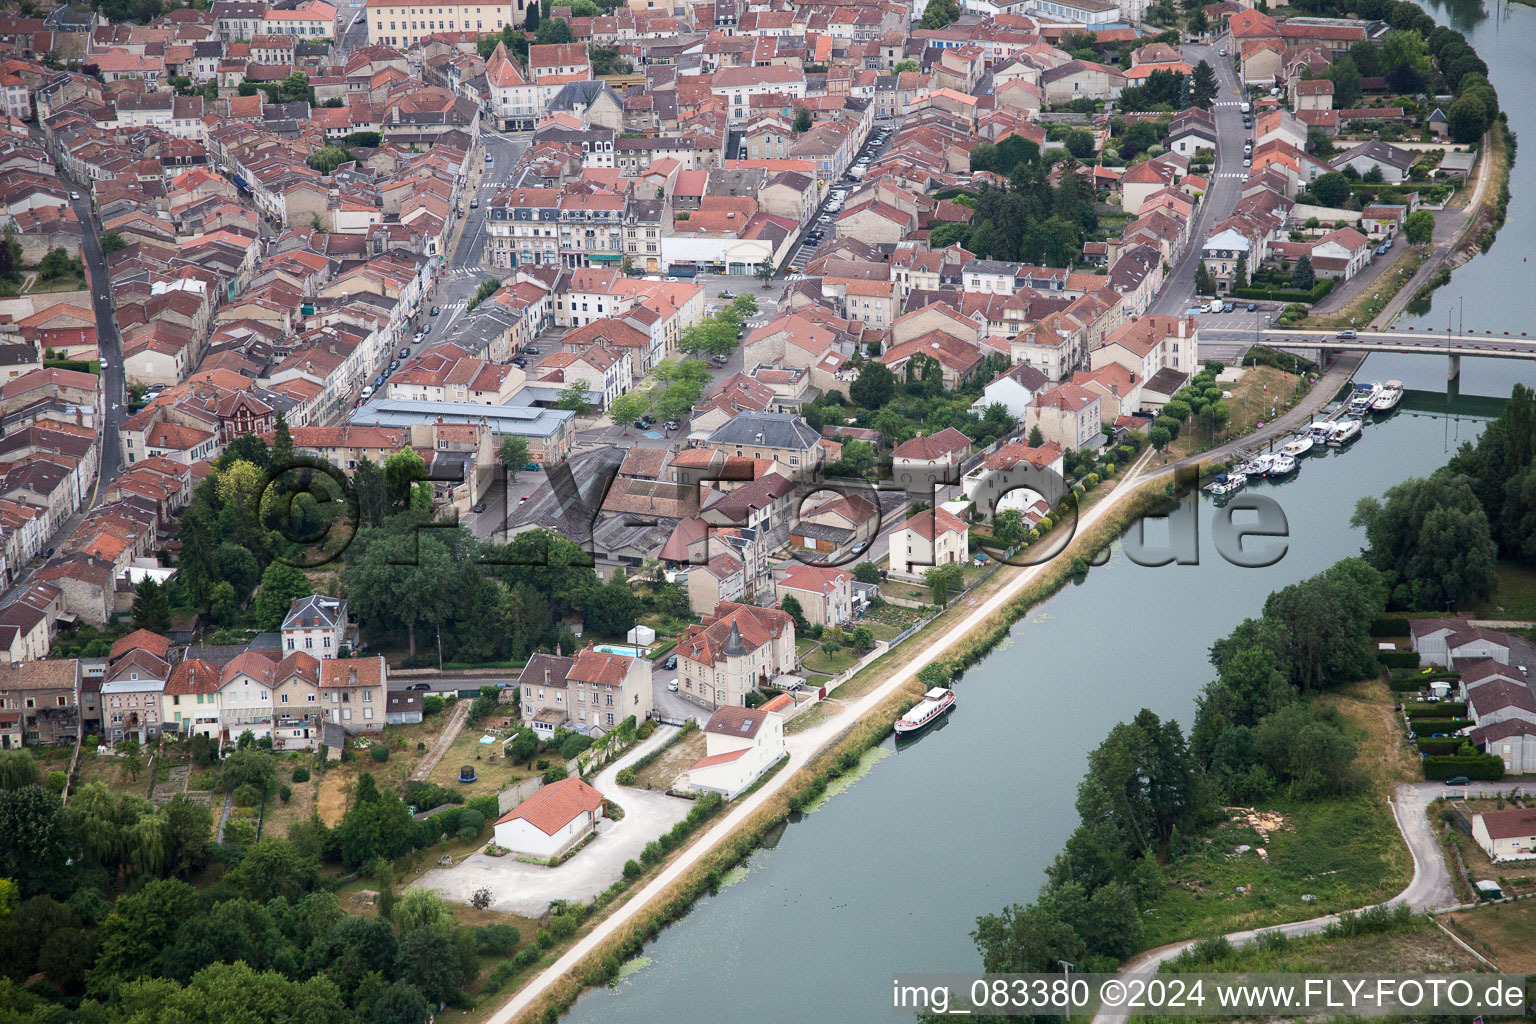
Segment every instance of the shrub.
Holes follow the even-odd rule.
[[[1419,738],[1416,742],[1417,748],[1421,754],[1429,755],[1452,756],[1457,754],[1466,740],[1460,737],[1452,737],[1443,739]]]
[[[281,801],[285,804],[289,802],[292,796],[292,789],[288,784],[282,784],[279,789],[279,796]]]
[[[461,835],[467,832],[470,838],[478,835],[485,825],[486,818],[479,810],[468,806],[459,813],[458,824],[458,829]]]
[[[1504,763],[1497,755],[1474,754],[1454,756],[1428,756],[1423,759],[1424,778],[1431,780],[1443,780],[1462,775],[1473,780],[1497,781],[1504,777]]]
[[[512,950],[518,944],[520,936],[516,928],[507,924],[496,924],[484,929],[481,939],[483,948],[492,955],[504,955]],[[489,890],[479,890],[472,899],[472,904],[482,891],[486,892],[489,897]]]
[[[1469,720],[1458,718],[1441,718],[1437,719],[1420,718],[1410,721],[1410,728],[1416,736],[1432,736],[1438,733],[1442,733],[1449,736],[1464,728],[1469,728],[1472,724]]]
[[[51,771],[46,778],[46,786],[49,791],[55,794],[62,794],[68,780],[67,774],[63,771]]]
[[[580,923],[580,915],[575,912],[564,912],[553,916],[548,923],[549,932],[557,939],[564,939],[572,935]]]
[[[237,787],[233,794],[233,800],[236,805],[242,807],[251,807],[260,803],[262,796],[262,791],[255,785],[247,783]]]
[[[297,783],[301,783],[309,781],[311,777],[310,771],[307,767],[299,766],[294,768],[292,775],[293,782]]]
[[[1377,654],[1378,661],[1388,668],[1406,668],[1415,669],[1420,667],[1420,657],[1418,653],[1410,651],[1384,651]]]
[[[538,960],[539,952],[539,946],[531,945],[518,952],[512,961],[519,967],[526,967],[531,965]],[[542,937],[548,933],[539,932]]]
[[[1411,635],[1411,625],[1409,620],[1405,618],[1379,618],[1372,621],[1370,629],[1372,637],[1389,638],[1407,637]]]
[[[664,850],[659,842],[653,840],[644,847],[640,858],[647,864],[654,864],[660,861],[664,855]]]
[[[648,719],[640,724],[637,731],[637,737],[642,740],[647,738],[654,733],[657,726],[656,722]]]
[[[372,760],[378,763],[384,763],[388,761],[390,754],[389,749],[384,743],[374,743],[370,749],[370,756]]]
[[[1407,704],[1405,710],[1410,718],[1420,717],[1433,718],[1464,718],[1467,705],[1462,701],[1442,701],[1437,703],[1420,703],[1416,702]]]
[[[424,716],[429,716],[441,713],[445,706],[445,701],[441,696],[433,695],[424,696],[422,704]]]
[[[638,877],[643,871],[641,864],[633,858],[625,862],[623,869],[624,877],[628,879],[632,879]]]
[[[549,768],[543,772],[542,779],[545,784],[549,784],[560,781],[568,777],[568,769],[563,765],[556,765]]]
[[[619,785],[629,786],[633,786],[635,782],[635,771],[631,768],[627,767],[619,770],[616,776],[616,780]]]

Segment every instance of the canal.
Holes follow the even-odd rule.
[[[1244,618],[1258,614],[1268,593],[1358,552],[1363,538],[1346,525],[1356,502],[1408,477],[1428,474],[1479,433],[1487,404],[1447,395],[1443,358],[1380,354],[1367,359],[1361,379],[1402,379],[1414,390],[1393,418],[1370,426],[1350,451],[1308,458],[1293,480],[1260,490],[1279,500],[1289,520],[1291,543],[1286,557],[1268,569],[1239,569],[1220,560],[1208,538],[1213,507],[1200,503],[1201,564],[1150,569],[1131,564],[1116,544],[1111,560],[1037,608],[957,686],[960,703],[942,727],[899,751],[889,739],[866,775],[782,831],[774,845],[752,855],[745,876],[699,904],[646,948],[644,965],[613,987],[586,992],[566,1018],[576,1024],[642,1024],[726,1020],[736,1024],[884,1020],[893,972],[979,970],[979,959],[969,936],[977,916],[1036,896],[1046,867],[1076,823],[1074,795],[1090,751],[1114,725],[1145,707],[1189,725],[1196,693],[1211,676],[1207,648]],[[1524,261],[1536,252],[1536,161],[1528,154],[1515,165],[1509,218],[1491,252],[1458,269],[1422,315],[1402,322],[1443,330],[1448,310],[1464,311],[1466,328],[1535,332],[1530,302],[1511,298],[1529,292],[1536,269]],[[1536,92],[1536,9],[1517,6],[1497,13],[1469,0],[1425,0],[1434,18],[1463,32],[1489,65],[1513,129],[1527,146],[1536,145],[1536,107],[1521,100]],[[1515,380],[1536,386],[1536,364],[1519,360],[1464,359],[1459,395],[1504,397]]]
[[[1268,593],[1358,552],[1362,539],[1345,525],[1357,500],[1441,465],[1463,441],[1475,439],[1484,421],[1462,414],[1414,411],[1407,402],[1391,420],[1371,425],[1350,451],[1308,458],[1291,481],[1256,488],[1281,502],[1292,538],[1287,556],[1269,569],[1241,569],[1220,560],[1208,538],[1213,506],[1200,502],[1200,565],[1146,569],[1127,560],[1117,544],[1109,562],[1035,609],[1012,630],[1011,639],[968,673],[957,687],[960,702],[942,727],[900,750],[887,739],[884,756],[847,790],[786,828],[774,847],[754,853],[744,878],[701,903],[645,949],[650,962],[614,988],[587,992],[569,1015],[578,1024],[620,1019],[629,1024],[725,1019],[737,1024],[777,1024],[783,1020],[873,1021],[885,1019],[891,972],[978,970],[980,961],[968,936],[977,915],[1034,898],[1047,865],[1077,822],[1073,803],[1088,753],[1114,725],[1144,706],[1189,725],[1198,689],[1211,677],[1207,648],[1244,618],[1258,614]],[[1411,405],[1439,402],[1441,395],[1411,395]]]

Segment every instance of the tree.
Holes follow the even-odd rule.
[[[1234,269],[1232,285],[1233,288],[1246,288],[1248,284],[1247,265],[1246,255],[1239,253]]]
[[[957,563],[947,563],[943,565],[931,567],[925,570],[924,577],[931,589],[934,603],[945,608],[950,597],[960,592],[964,587],[963,569]]]
[[[325,175],[332,174],[341,164],[350,160],[352,155],[343,147],[333,144],[328,144],[312,152],[306,161],[310,167]]]
[[[370,1009],[372,1024],[425,1024],[431,1014],[432,1007],[418,989],[407,982],[396,980],[374,1000]],[[530,17],[536,17],[537,3],[530,4]]]
[[[796,597],[786,594],[781,600],[779,608],[794,620],[798,632],[803,633],[807,627],[802,605]]]
[[[992,516],[992,531],[994,539],[1005,548],[1015,548],[1027,539],[1028,531],[1025,526],[1021,510],[1015,509],[1000,509]]]
[[[1405,222],[1404,234],[1410,244],[1426,244],[1432,240],[1435,224],[1434,215],[1430,211],[1420,209],[1408,215]]]
[[[797,134],[803,134],[809,131],[813,125],[813,117],[809,109],[805,108],[800,108],[795,115],[792,127]]]
[[[466,311],[472,310],[495,294],[500,287],[500,282],[495,279],[487,279],[480,282],[475,294],[466,305]]]
[[[1310,188],[1313,194],[1323,206],[1333,208],[1342,208],[1350,197],[1350,182],[1341,172],[1332,171],[1319,176],[1312,184]]]
[[[1203,58],[1195,67],[1191,80],[1190,104],[1201,109],[1209,110],[1219,91],[1213,67]]]
[[[878,584],[881,579],[881,573],[879,568],[875,563],[868,561],[861,561],[853,568],[853,574],[856,581],[867,584]]]
[[[1205,262],[1202,260],[1196,265],[1195,282],[1196,293],[1202,295],[1211,295],[1215,293],[1216,287],[1213,277]]]
[[[76,273],[79,266],[78,262],[70,257],[65,249],[61,247],[55,247],[48,252],[39,263],[39,274],[41,278],[49,280],[67,276]]]
[[[562,410],[572,411],[579,416],[585,416],[590,412],[591,404],[588,399],[591,393],[586,382],[579,380],[572,380],[558,394],[555,407]]]
[[[568,23],[563,18],[554,18],[539,25],[536,35],[536,42],[542,45],[568,43],[572,42],[574,37]]]
[[[171,608],[168,594],[152,576],[146,576],[136,587],[132,606],[133,620],[136,629],[144,629],[158,633],[165,633],[171,626]]]
[[[904,72],[916,72],[920,70],[920,66],[917,61],[911,60],[903,60],[896,63],[893,69],[894,74],[900,74]]]
[[[301,569],[281,562],[272,561],[263,572],[260,586],[252,606],[259,627],[266,631],[277,631],[281,626],[295,600],[311,595],[313,591],[308,578]]]
[[[104,233],[100,240],[101,248],[104,255],[110,255],[126,248],[127,243],[121,234],[114,231]]]
[[[1149,440],[1155,450],[1161,451],[1169,444],[1172,439],[1170,433],[1165,427],[1154,425],[1149,430]]]
[[[585,612],[585,622],[588,629],[603,635],[623,635],[634,625],[639,609],[639,601],[630,586],[621,579],[616,579],[593,591],[588,597]]]
[[[765,290],[770,287],[775,271],[772,261],[765,260],[756,265],[754,272],[755,276]]]
[[[1032,448],[1039,448],[1044,446],[1046,442],[1043,432],[1038,424],[1031,428],[1028,434],[1028,446]]]
[[[1351,523],[1364,528],[1369,545],[1365,557],[1376,569],[1395,574],[1394,603],[1403,607],[1429,609],[1462,606],[1492,593],[1496,580],[1494,573],[1498,553],[1486,515],[1466,477],[1440,473],[1427,479],[1409,479],[1387,490],[1384,503],[1370,498],[1360,500]]]
[[[627,434],[629,423],[647,412],[652,404],[649,392],[636,390],[617,396],[609,403],[608,412],[613,422],[623,427],[623,432]]]
[[[1482,101],[1477,96],[1465,93],[1455,100],[1446,112],[1448,128],[1453,140],[1460,144],[1471,144],[1480,140],[1488,128],[1490,121],[1488,110]]]
[[[1362,95],[1361,74],[1353,60],[1348,55],[1337,57],[1328,70],[1327,77],[1332,81],[1334,89],[1333,105],[1337,109],[1346,109],[1356,107]]]
[[[959,19],[960,15],[960,10],[955,0],[928,0],[919,25],[924,29],[937,29],[946,27]]]
[[[498,450],[498,458],[515,482],[518,472],[528,464],[531,458],[530,450],[526,439],[515,435],[508,435],[503,438]]]
[[[40,784],[41,780],[36,760],[28,749],[0,750],[0,790],[13,791]]]
[[[1188,16],[1186,24],[1189,33],[1196,37],[1203,37],[1209,28],[1209,22],[1204,10],[1198,7]]]
[[[1381,69],[1380,49],[1374,41],[1362,38],[1351,45],[1349,52],[1349,56],[1362,76],[1371,77],[1380,76]]]
[[[294,448],[290,428],[283,413],[279,411],[276,416],[274,424],[274,439],[271,450],[271,464],[280,467],[285,467],[292,463],[294,456]]]
[[[1310,291],[1316,284],[1316,275],[1309,256],[1303,254],[1297,261],[1291,272],[1290,283],[1292,288],[1301,291]]]
[[[856,652],[863,653],[868,651],[873,647],[874,639],[872,631],[866,626],[861,625],[853,628],[848,634],[849,642]]]
[[[540,2],[532,2],[527,5],[527,10],[525,15],[524,30],[527,32],[537,33],[540,21]]]
[[[897,389],[897,381],[887,366],[877,361],[869,360],[863,367],[849,389],[849,397],[858,406],[873,411],[881,408],[895,396]]]

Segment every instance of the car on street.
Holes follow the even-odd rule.
[[[861,553],[869,547],[869,541],[861,541],[853,547],[852,554],[856,555]]]
[[[1246,312],[1256,312],[1258,307],[1255,303],[1249,303],[1246,307]]]
[[[484,501],[475,505],[472,510],[476,514],[485,512],[488,506]]]
[[[403,360],[409,357],[410,351],[410,347],[403,347],[400,351],[399,358]]]
[[[669,670],[676,669],[678,659],[676,654],[672,654],[667,657],[663,664],[664,669]]]
[[[670,431],[677,430],[680,425],[678,421],[674,420],[668,420],[663,425],[664,429]]]
[[[406,685],[404,689],[408,691],[429,691],[431,688],[431,684],[426,682],[417,682]]]
[[[521,357],[516,357],[510,362],[515,366],[521,369],[527,367],[527,360]]]
[[[478,209],[479,203],[478,197],[471,198],[470,209]]]
[[[1376,249],[1376,255],[1385,255],[1391,249],[1391,243],[1387,242]]]
[[[674,678],[668,682],[667,689],[672,692],[678,692],[678,681]]]
[[[719,292],[719,297],[723,299],[731,299],[735,297],[735,293],[727,289]]]
[[[1223,48],[1218,51],[1218,55],[1222,57],[1228,56],[1228,49]]]
[[[536,345],[529,345],[525,347],[524,351],[529,354],[534,355],[540,354],[540,348]]]
[[[1469,778],[1465,776],[1454,776],[1445,780],[1445,784],[1449,786],[1464,786],[1469,784]]]
[[[530,462],[522,467],[522,471],[529,472],[536,472],[540,470],[540,465],[535,462]]]
[[[70,191],[70,199],[73,201],[78,201],[81,199],[81,195],[76,191]]]
[[[645,430],[649,429],[650,424],[643,419],[638,419],[633,422],[633,426],[638,429]]]
[[[440,314],[440,307],[436,306],[431,307],[429,315],[435,317]]]
[[[721,353],[717,353],[711,356],[711,360],[718,366],[723,367],[728,363],[729,359],[728,355]]]
[[[1336,335],[1336,340],[1353,340],[1357,338],[1357,334],[1355,330],[1351,329],[1346,329],[1338,332]]]
[[[527,502],[531,496],[529,494],[525,494],[519,497],[519,504]]]

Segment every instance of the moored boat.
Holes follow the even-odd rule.
[[[1326,444],[1330,447],[1342,447],[1349,444],[1358,439],[1362,431],[1361,421],[1353,418],[1346,418],[1335,423]]]
[[[1303,433],[1296,435],[1277,449],[1278,453],[1294,459],[1298,459],[1310,452],[1316,443],[1310,434]]]
[[[1389,380],[1373,398],[1370,409],[1375,412],[1390,412],[1401,402],[1404,396],[1404,387],[1402,382],[1397,380]]]
[[[1283,477],[1295,472],[1299,465],[1296,459],[1289,455],[1276,453],[1270,460],[1264,474],[1265,478],[1274,478]]]
[[[1348,408],[1351,413],[1362,414],[1370,410],[1376,397],[1381,392],[1381,385],[1373,383],[1365,385],[1357,385],[1353,394],[1348,401]]]
[[[1319,420],[1312,423],[1308,431],[1308,435],[1315,445],[1325,445],[1332,435],[1334,423],[1324,420]]]
[[[1246,484],[1246,478],[1241,475],[1221,473],[1217,475],[1205,488],[1208,494],[1218,497],[1223,497],[1243,488]]]
[[[943,715],[953,707],[955,699],[953,690],[936,686],[926,692],[923,699],[913,707],[895,723],[894,730],[899,736],[918,732]]]

